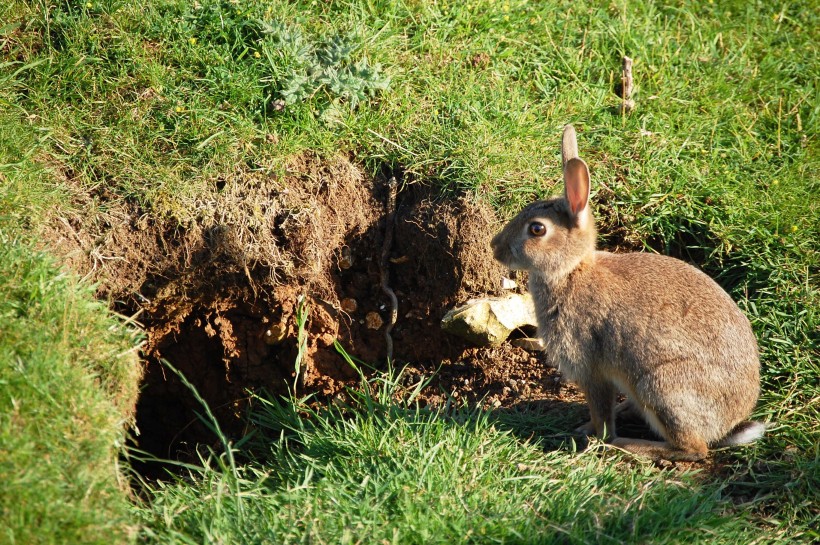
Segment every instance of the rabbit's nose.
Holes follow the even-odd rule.
[[[490,243],[491,250],[492,248],[495,253],[498,250],[499,242],[500,237],[501,233],[497,233],[492,239]]]
[[[491,247],[493,252],[493,256],[495,260],[503,263],[506,259],[507,255],[509,251],[506,246],[495,240],[491,243]]]

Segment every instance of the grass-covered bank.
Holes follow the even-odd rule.
[[[262,539],[265,522],[320,541],[336,541],[398,526],[404,511],[417,514],[425,532],[451,528],[450,540],[496,541],[531,541],[530,530],[549,536],[548,525],[566,529],[569,512],[549,502],[588,500],[581,512],[599,514],[569,534],[582,541],[584,532],[618,541],[640,541],[661,520],[640,510],[689,517],[692,540],[809,541],[817,535],[818,503],[820,268],[820,193],[818,147],[818,12],[813,3],[725,2],[331,2],[126,0],[45,2],[12,0],[0,6],[0,226],[4,235],[2,306],[18,318],[1,324],[3,346],[54,353],[30,357],[50,370],[63,369],[47,358],[79,362],[70,352],[101,337],[86,323],[109,324],[86,290],[77,300],[83,313],[45,311],[18,316],[20,301],[54,304],[75,293],[75,281],[42,264],[25,268],[38,237],[64,213],[83,206],[89,217],[125,199],[151,216],[191,224],[214,212],[195,205],[237,171],[274,176],[288,157],[308,149],[327,156],[343,152],[374,171],[386,164],[404,172],[407,181],[473,194],[494,203],[503,216],[534,196],[556,190],[560,126],[572,121],[593,174],[604,245],[646,246],[694,260],[727,287],[752,320],[762,350],[763,394],[756,416],[774,423],[765,440],[754,447],[718,454],[721,470],[706,483],[639,465],[609,469],[610,457],[564,452],[544,454],[480,423],[461,429],[452,420],[362,411],[353,419],[394,440],[386,459],[424,459],[456,467],[442,452],[462,445],[486,480],[487,498],[449,506],[450,520],[411,510],[422,464],[407,468],[373,462],[365,436],[347,459],[338,445],[310,456],[311,449],[273,452],[271,465],[243,468],[241,488],[260,500],[242,500],[247,518],[233,518],[226,506],[239,500],[229,474],[207,473],[202,482],[157,492],[157,501],[138,516],[145,536],[185,542],[225,536]],[[60,487],[37,502],[12,501],[2,513],[37,535],[49,536],[43,513],[77,491]],[[3,361],[6,424],[15,426],[13,402],[28,388],[49,394],[47,376],[26,383],[12,356]],[[636,111],[620,116],[613,88],[624,53],[635,58]],[[339,440],[346,423],[322,419],[289,444]],[[2,470],[29,479],[34,468],[54,468],[36,457],[13,457]],[[39,410],[33,425],[59,444],[68,425]],[[547,495],[515,513],[504,513],[492,496],[518,501],[517,491]],[[607,493],[624,500],[639,524],[632,528],[606,517],[618,509]],[[480,468],[505,456],[546,471]],[[475,512],[512,521],[505,530],[500,524],[466,523],[463,518]],[[85,536],[104,535],[109,526],[95,517],[84,519]],[[362,485],[367,472],[378,472],[381,497],[370,492],[374,476]],[[658,507],[667,491],[684,510]],[[68,394],[50,393],[61,407],[75,407]],[[117,436],[118,423],[108,421],[99,437]],[[401,539],[421,541],[410,520]],[[110,341],[122,352],[131,347],[128,335]],[[474,448],[485,437],[494,453]],[[299,507],[290,513],[276,511],[286,502]],[[203,530],[205,519],[226,526]],[[58,293],[38,296],[41,284]],[[569,482],[583,491],[573,500]]]
[[[119,460],[136,397],[140,372],[134,349],[134,333],[108,316],[105,305],[94,300],[92,290],[77,285],[77,279],[58,270],[51,260],[4,234],[4,228],[0,227],[0,483],[0,543],[124,543],[133,537],[134,527],[128,508],[128,484]]]

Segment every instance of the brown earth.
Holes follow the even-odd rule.
[[[210,406],[228,437],[239,438],[254,392],[315,394],[318,402],[329,399],[360,380],[356,371],[340,354],[335,345],[374,369],[386,367],[385,323],[390,317],[390,302],[381,289],[381,263],[388,218],[388,173],[372,177],[343,156],[328,161],[304,154],[293,158],[278,177],[239,170],[210,184],[189,207],[199,212],[189,223],[160,219],[137,205],[105,192],[83,192],[65,172],[65,185],[75,203],[71,209],[57,212],[45,235],[44,244],[61,255],[68,266],[98,283],[100,297],[108,298],[119,313],[133,317],[146,330],[142,354],[145,375],[137,408],[138,447],[162,458],[188,458],[199,443],[215,444],[215,437],[201,421],[202,406],[170,367],[182,373]],[[476,348],[442,332],[438,324],[445,311],[474,297],[499,294],[500,279],[506,272],[492,258],[489,241],[500,225],[489,207],[469,197],[444,198],[400,176],[391,247],[387,249],[389,282],[398,299],[397,320],[392,333],[395,367],[405,367],[406,380],[434,376],[420,396],[421,403],[438,404],[451,400],[485,404],[500,410],[513,410],[527,404],[546,410],[569,411],[578,425],[583,419],[582,396],[535,355],[506,344],[498,348]],[[304,355],[299,357],[299,339],[304,339]],[[300,336],[300,308],[304,310]]]

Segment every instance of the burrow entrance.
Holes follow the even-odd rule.
[[[399,184],[392,226],[394,235],[386,254],[390,285],[398,299],[398,319],[392,334],[395,362],[411,364],[410,374],[438,375],[421,398],[433,404],[453,395],[505,406],[528,400],[558,397],[559,382],[536,357],[517,348],[476,349],[440,331],[439,321],[446,310],[473,297],[496,294],[504,271],[492,258],[489,241],[500,225],[488,207],[467,198],[438,198],[429,190],[391,171],[369,176],[343,156],[329,161],[305,155],[293,158],[277,177],[240,170],[206,188],[193,205],[201,214],[187,226],[160,222],[133,205],[104,194],[77,194],[81,210],[94,210],[94,216],[63,215],[48,236],[50,246],[60,248],[70,266],[100,282],[100,295],[115,301],[118,312],[135,318],[145,329],[143,386],[136,413],[137,447],[163,459],[187,459],[201,443],[214,445],[217,439],[199,418],[203,406],[163,361],[174,367],[193,384],[231,438],[241,438],[254,391],[282,395],[290,389],[328,399],[359,379],[334,345],[377,367],[386,361],[385,327],[391,304],[381,289],[382,255],[388,219],[388,180],[395,175]],[[304,324],[307,351],[298,374],[296,368],[300,322]],[[561,398],[578,398],[566,386]]]

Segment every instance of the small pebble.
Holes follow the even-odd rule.
[[[372,330],[377,330],[383,326],[383,320],[380,315],[376,312],[370,312],[365,316],[365,321],[366,327]]]
[[[351,268],[353,264],[353,260],[351,252],[349,248],[342,248],[341,255],[338,262],[340,269],[346,270]]]
[[[276,345],[280,343],[284,340],[286,333],[286,329],[282,324],[273,325],[264,332],[264,342],[269,345]]]
[[[501,284],[501,289],[506,290],[511,290],[517,288],[517,284],[515,281],[511,279],[506,277],[502,277]]]

